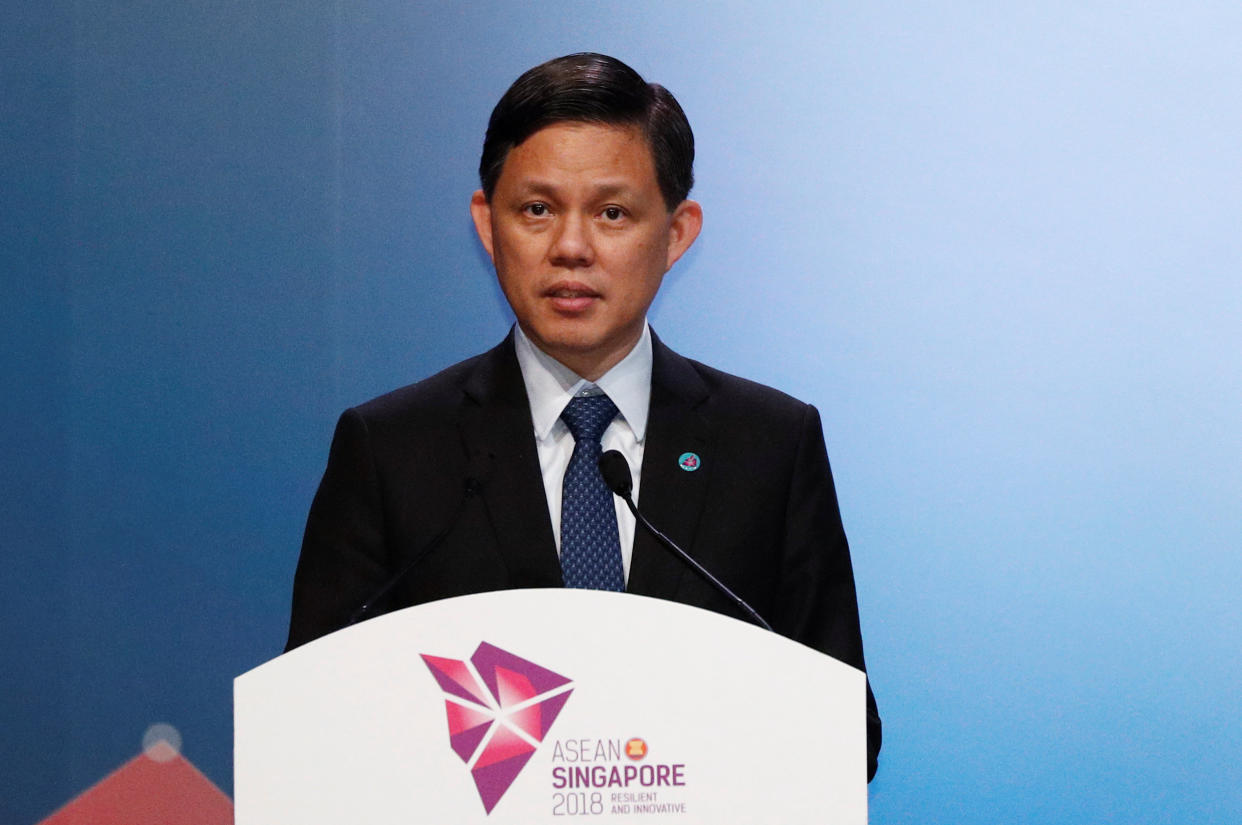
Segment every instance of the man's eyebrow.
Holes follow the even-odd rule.
[[[527,179],[519,182],[519,185],[516,187],[523,196],[530,195],[539,195],[554,196],[559,193],[559,189],[554,183],[546,181],[534,179]]]
[[[632,192],[632,188],[626,183],[616,182],[618,183],[609,183],[603,184],[596,188],[595,193],[598,197],[609,197],[619,195],[627,195]]]
[[[533,179],[529,179],[520,182],[517,188],[523,196],[532,195],[555,197],[561,194],[562,188],[552,181]],[[606,198],[631,194],[634,190],[630,185],[624,182],[606,182],[592,188],[592,197],[597,198]]]

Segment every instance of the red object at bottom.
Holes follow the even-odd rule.
[[[44,820],[39,825],[184,825],[233,825],[233,803],[225,794],[191,764],[165,743],[160,742],[124,765]]]

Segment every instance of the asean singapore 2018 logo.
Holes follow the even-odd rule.
[[[431,656],[423,654],[422,658],[445,694],[445,706],[452,750],[465,762],[473,778],[485,811],[489,814],[512,784],[543,741],[573,690],[570,679],[483,641],[468,661]]]
[[[576,686],[570,679],[483,641],[467,661],[420,654],[444,694],[450,747],[467,766],[486,812],[489,816],[544,741]],[[583,736],[572,730],[567,737],[563,731],[550,745],[550,814],[557,816],[655,814],[685,814],[686,764],[649,758],[649,743],[641,737]]]

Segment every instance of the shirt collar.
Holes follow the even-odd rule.
[[[527,392],[536,438],[542,442],[547,439],[567,403],[576,395],[589,394],[596,388],[608,394],[640,443],[644,441],[650,396],[652,367],[652,345],[649,325],[645,324],[639,340],[630,352],[596,382],[587,381],[534,345],[518,325],[514,329],[515,349]]]

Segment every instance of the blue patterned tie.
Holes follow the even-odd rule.
[[[563,481],[561,516],[561,562],[565,587],[623,591],[625,586],[613,495],[604,482],[597,466],[602,452],[600,437],[619,410],[606,394],[572,398],[561,415],[576,441]]]

